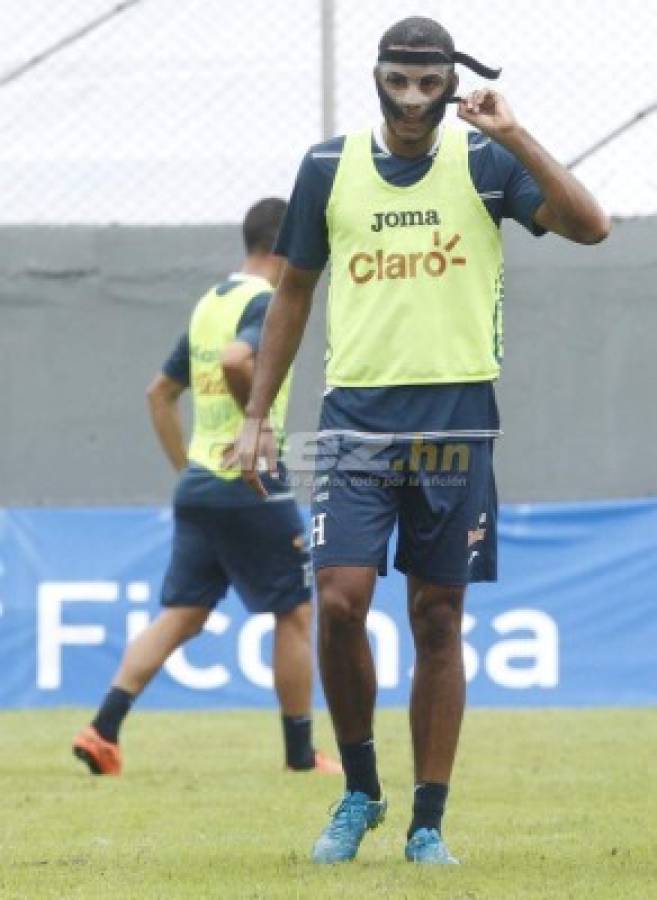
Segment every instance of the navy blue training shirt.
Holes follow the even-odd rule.
[[[377,387],[365,388],[329,387],[322,406],[320,430],[355,431],[367,433],[467,431],[485,436],[499,432],[499,418],[492,381],[466,384]],[[326,211],[345,138],[341,136],[311,147],[302,161],[275,251],[299,269],[322,270],[330,257]],[[503,218],[513,218],[537,237],[545,232],[532,219],[544,198],[538,184],[514,156],[503,147],[479,132],[468,132],[469,168],[473,185],[498,228]],[[396,156],[381,148],[372,137],[372,154],[378,172],[386,180],[397,187],[409,187],[425,176],[435,159],[435,152],[411,159]]]

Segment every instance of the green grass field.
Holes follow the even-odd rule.
[[[0,899],[21,898],[136,898],[305,898],[451,898],[459,900],[530,898],[644,900],[657,897],[657,713],[653,710],[548,711],[506,712],[476,710],[468,712],[444,832],[463,866],[449,869],[411,866],[403,861],[404,832],[408,821],[411,785],[406,717],[402,711],[381,711],[377,723],[378,760],[390,804],[386,825],[366,836],[357,862],[339,867],[314,867],[307,858],[312,842],[325,823],[327,807],[341,794],[342,779],[311,774],[291,775],[282,772],[279,721],[274,713],[134,713],[124,732],[126,771],[121,779],[92,778],[70,754],[70,738],[89,712],[59,711],[0,713]],[[317,723],[318,745],[333,749],[325,715]]]

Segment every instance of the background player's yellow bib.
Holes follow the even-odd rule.
[[[379,175],[372,159],[370,131],[347,136],[326,212],[331,254],[328,323],[327,384],[352,387],[464,382],[490,380],[498,377],[503,347],[503,263],[500,233],[474,188],[469,172],[467,132],[448,126],[432,168],[419,182],[405,189],[389,184]]]
[[[248,277],[223,294],[213,288],[200,299],[192,315],[189,331],[191,382],[194,416],[193,432],[188,454],[189,460],[210,470],[226,480],[241,476],[237,469],[228,470],[222,467],[222,453],[237,437],[243,424],[243,412],[228,390],[221,364],[221,356],[225,347],[236,338],[237,327],[248,303],[257,295],[273,289],[264,278]],[[289,395],[291,375],[288,375],[271,409],[270,418],[280,444],[284,438],[284,425]]]

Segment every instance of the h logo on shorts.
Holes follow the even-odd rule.
[[[326,513],[320,513],[312,517],[311,526],[311,547],[323,546],[326,542],[325,535],[325,525]]]

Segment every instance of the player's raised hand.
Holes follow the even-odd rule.
[[[462,99],[457,108],[457,116],[494,139],[518,124],[509,105],[503,96],[499,93],[489,89],[481,89],[473,92]]]
[[[267,470],[272,477],[278,477],[278,452],[274,432],[268,420],[259,418],[247,417],[244,421],[243,427],[234,444],[227,448],[223,457],[223,464],[228,468],[238,468],[244,481],[260,495],[266,497],[268,493],[261,480],[259,472]]]

